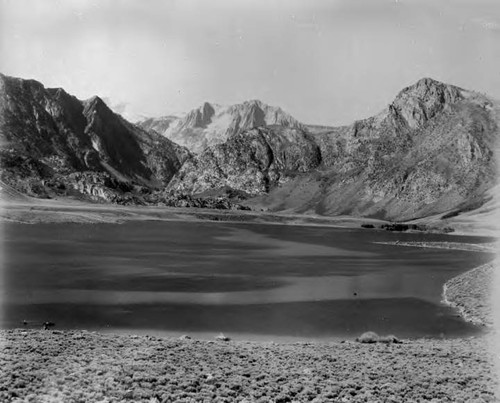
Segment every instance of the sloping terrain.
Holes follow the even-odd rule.
[[[187,160],[183,166],[170,183],[169,188],[181,193],[199,193],[207,190],[224,186],[243,191],[251,195],[267,192],[298,174],[308,172],[319,166],[321,159],[319,148],[308,133],[299,129],[293,129],[280,126],[254,128],[231,137],[227,142],[208,148],[198,156]]]
[[[94,97],[86,101],[81,101],[59,88],[51,89],[34,80],[24,80],[0,75],[0,180],[19,192],[36,197],[66,196],[79,197],[83,196],[95,200],[115,201],[128,193],[148,192],[152,189],[164,187],[189,155],[188,151],[159,135],[145,131],[131,124],[111,111],[100,98]]]
[[[206,104],[181,118],[169,117],[141,121],[142,129],[112,112],[98,96],[82,102],[61,89],[44,88],[39,82],[0,75],[0,181],[20,194],[36,197],[62,197],[127,204],[154,204],[189,207],[244,208],[239,204],[231,204],[228,199],[255,209],[305,214],[362,216],[397,221],[465,214],[471,215],[492,199],[491,191],[497,184],[496,148],[499,135],[500,103],[483,95],[425,78],[402,90],[390,105],[377,115],[342,127],[305,126],[278,108],[268,106],[259,101],[251,101],[229,107]],[[177,145],[171,138],[188,147]]]
[[[486,192],[496,184],[496,163],[494,151],[499,132],[498,125],[500,113],[499,103],[485,96],[425,78],[400,92],[391,105],[375,117],[359,121],[349,126],[334,128],[287,129],[270,127],[254,129],[241,133],[223,144],[212,147],[187,162],[169,183],[169,189],[185,193],[198,192],[225,186],[254,195],[247,205],[273,210],[330,215],[347,214],[369,216],[394,220],[407,220],[448,211],[473,199],[478,206],[488,199]]]

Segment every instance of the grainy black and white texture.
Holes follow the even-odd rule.
[[[498,401],[493,394],[497,384],[487,349],[491,337],[445,340],[407,340],[402,344],[363,344],[352,341],[332,343],[266,343],[183,340],[156,337],[100,334],[82,331],[38,331],[13,330],[1,332],[0,400],[25,402],[87,402],[94,401],[117,402],[131,401],[148,402],[231,402],[235,401],[262,402],[487,402]]]

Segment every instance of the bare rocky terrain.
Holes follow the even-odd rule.
[[[0,181],[23,194],[40,198],[66,197],[96,202],[111,202],[125,204],[141,204],[143,197],[156,189],[163,189],[180,167],[189,154],[188,150],[157,134],[140,129],[111,111],[98,96],[82,102],[59,88],[46,88],[36,80],[26,80],[0,75]]]
[[[301,123],[278,107],[269,106],[258,100],[251,100],[240,104],[225,106],[205,102],[202,106],[191,111],[184,117],[167,116],[158,118],[149,118],[138,122],[137,125],[147,130],[153,130],[163,135],[173,141],[187,148],[194,153],[203,152],[205,148],[223,143],[232,137],[249,129],[274,125],[292,128],[305,128]]]
[[[82,102],[59,88],[46,88],[39,82],[0,75],[0,181],[23,194],[41,198],[68,198],[101,203],[228,209],[246,209],[325,216],[348,215],[404,222],[434,216],[436,220],[462,217],[491,203],[492,191],[497,184],[495,151],[500,117],[500,103],[484,95],[426,78],[402,90],[388,106],[377,115],[342,127],[327,127],[302,124],[280,109],[255,100],[227,107],[206,103],[183,118],[165,117],[157,120],[148,119],[135,126],[113,112],[98,96]]]
[[[392,220],[409,220],[442,213],[442,217],[451,212],[458,216],[463,212],[478,208],[492,198],[487,192],[496,184],[495,142],[498,137],[499,103],[485,96],[426,78],[401,91],[387,108],[374,117],[358,121],[349,126],[328,128],[311,126],[295,128],[276,126],[258,127],[235,135],[223,143],[206,149],[202,153],[187,160],[167,187],[173,191],[200,193],[225,186],[247,192],[251,196],[247,204],[254,208],[326,215],[342,214],[377,217]]]

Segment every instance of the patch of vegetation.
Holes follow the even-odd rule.
[[[402,232],[410,230],[424,231],[428,231],[429,229],[426,225],[410,224],[395,223],[391,224],[383,224],[379,227],[386,230],[391,231]]]
[[[446,219],[458,216],[461,212],[462,211],[454,211],[450,212],[441,216],[441,219]]]
[[[393,335],[379,336],[377,333],[370,331],[364,333],[356,339],[357,342],[364,343],[387,343],[385,344],[394,343],[402,343],[402,341],[395,336]]]

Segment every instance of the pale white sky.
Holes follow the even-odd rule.
[[[305,123],[342,124],[377,113],[392,100],[399,90],[425,76],[483,92],[500,99],[500,0],[175,0],[0,0],[0,71],[9,75],[36,79],[51,87],[62,87],[83,100],[95,94],[129,104],[129,111],[154,116],[188,111],[205,101],[228,104],[257,99],[281,107]]]

